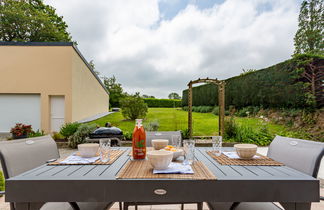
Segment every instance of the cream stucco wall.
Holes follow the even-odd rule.
[[[50,96],[55,95],[63,95],[65,98],[65,122],[71,122],[97,114],[108,110],[108,95],[100,84],[92,74],[83,61],[72,46],[0,46],[0,94],[40,94],[41,98],[41,129],[48,133],[50,130]]]
[[[41,127],[45,132],[49,132],[50,128],[50,106],[49,97],[52,95],[65,95],[65,119],[67,123],[72,120],[71,108],[72,100],[71,96],[72,90],[71,78],[72,74],[71,69],[72,65],[71,60],[73,49],[71,46],[0,46],[0,93],[15,94],[41,94]]]
[[[88,68],[87,66],[76,52],[72,56],[72,116],[72,120],[75,121],[81,120],[90,116],[109,111],[109,96],[108,94],[101,85],[96,78]]]

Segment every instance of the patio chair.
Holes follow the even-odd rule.
[[[181,132],[179,131],[155,131],[153,132],[146,132],[146,143],[147,147],[152,147],[151,141],[154,139],[167,139],[169,140],[169,144],[171,144],[172,138],[174,135],[180,136],[182,143]],[[166,203],[146,202],[125,202],[124,205],[124,210],[127,210],[129,206],[135,206],[135,209],[137,210],[138,206],[145,205],[164,205],[177,204],[181,204],[181,209],[184,209],[184,204],[193,203],[195,202],[191,202],[173,203]],[[198,210],[202,210],[203,206],[203,204],[202,202],[198,202],[197,204],[197,208]]]
[[[149,132],[150,131],[146,132],[146,146],[148,147],[152,147],[151,141],[154,139],[168,139],[170,145],[172,142],[172,136],[177,135],[175,136],[180,136],[181,139],[181,132],[179,131],[159,131]],[[181,140],[182,142],[182,139]]]
[[[39,166],[45,164],[48,160],[53,159],[59,159],[59,153],[55,142],[50,135],[38,137],[18,140],[4,141],[0,142],[0,157],[1,163],[3,170],[5,179],[18,175]],[[49,202],[51,203],[46,203],[40,208],[43,210],[54,210],[58,209],[63,210],[100,210],[108,208],[112,203],[79,202],[81,203],[72,202],[68,203],[59,202],[55,203]],[[10,203],[11,210],[15,210],[15,203]]]
[[[285,137],[279,136],[277,135],[272,142],[269,147],[268,151],[267,156],[288,166],[316,178],[320,167],[321,160],[324,154],[324,143],[305,140]],[[268,202],[268,203],[245,202],[241,203],[239,202],[229,203],[209,202],[208,205],[210,209],[221,210],[229,209],[242,210],[258,210],[256,209],[270,210],[283,209],[272,203]]]

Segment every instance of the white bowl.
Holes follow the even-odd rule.
[[[99,144],[93,143],[87,143],[83,144],[79,144],[78,146],[78,149],[80,156],[85,157],[93,157],[97,156],[97,153],[99,148]]]
[[[173,158],[173,152],[169,151],[161,150],[155,150],[147,152],[147,156],[150,163],[154,169],[161,170],[167,169]]]
[[[245,159],[249,159],[253,158],[254,155],[256,155],[257,149],[257,145],[251,144],[235,144],[234,147],[235,148],[237,153],[240,158]]]
[[[179,157],[184,155],[184,153],[183,149],[177,149],[177,151],[173,151],[173,160],[175,160]]]
[[[169,141],[170,140],[164,139],[153,139],[151,142],[152,145],[155,150],[158,150],[163,149],[168,145]]]
[[[175,160],[179,157],[184,155],[184,153],[183,149],[176,149],[176,151],[170,151],[173,152],[173,160]],[[164,151],[169,151],[171,150],[161,149]]]

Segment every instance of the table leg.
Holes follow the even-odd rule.
[[[14,209],[19,210],[29,210],[29,203],[15,203],[15,207],[17,207]]]
[[[44,203],[30,203],[26,202],[24,203],[15,203],[16,208],[14,209],[17,210],[38,210],[42,207]]]
[[[310,210],[311,208],[311,203],[280,203],[285,209],[286,210]]]

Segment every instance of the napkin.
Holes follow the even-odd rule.
[[[240,158],[236,152],[224,152],[222,153],[228,157],[228,158],[235,159],[240,159]],[[252,158],[259,158],[261,157],[256,155]]]
[[[185,165],[181,163],[179,163],[171,162],[168,167],[167,169],[162,170],[158,170],[154,169],[153,172],[153,174],[192,174],[194,173],[191,166],[189,164]]]
[[[93,157],[85,158],[75,154],[68,156],[67,158],[60,162],[60,163],[65,164],[86,164],[93,163],[99,159],[99,156],[95,157]]]

